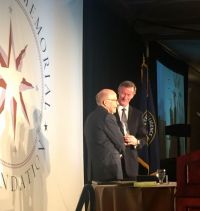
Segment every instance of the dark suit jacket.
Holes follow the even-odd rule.
[[[98,181],[119,180],[123,179],[123,174],[122,170],[120,154],[124,155],[125,149],[123,135],[120,130],[117,123],[116,118],[113,114],[108,113],[108,111],[101,106],[97,106],[96,110],[91,113],[88,117],[85,123],[84,129],[85,139],[87,147],[88,153],[88,171],[89,181],[94,180]]]
[[[124,165],[125,175],[126,175],[130,178],[132,178],[138,175],[138,163],[137,158],[138,156],[137,149],[142,147],[146,144],[147,144],[147,135],[145,126],[143,121],[142,112],[135,108],[129,105],[128,122],[128,126],[130,134],[135,136],[139,141],[140,139],[140,145],[139,145],[136,150],[133,146],[127,146],[125,151],[124,158]],[[118,112],[116,112],[116,116],[117,122],[123,134],[123,130],[122,126]]]

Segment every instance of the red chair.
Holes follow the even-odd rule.
[[[177,165],[176,169],[177,179],[176,203],[176,211],[200,211],[200,150],[199,150],[186,155],[183,155],[177,158]]]

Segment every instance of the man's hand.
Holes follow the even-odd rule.
[[[137,146],[139,142],[137,138],[135,136],[127,134],[128,135],[124,136],[125,145],[130,145]]]

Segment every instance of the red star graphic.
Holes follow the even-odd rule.
[[[3,69],[0,71],[1,75],[0,76],[0,91],[1,89],[0,96],[0,114],[3,112],[5,104],[6,96],[6,92],[10,83],[13,83],[13,81],[6,81],[6,76],[4,76],[4,73],[8,74],[9,73],[13,74],[13,68],[15,72],[16,71],[21,72],[22,65],[22,61],[25,55],[27,47],[27,45],[23,48],[17,57],[15,55],[14,42],[13,40],[12,25],[10,21],[10,31],[9,40],[8,53],[6,54],[0,45],[0,64]],[[29,89],[32,89],[33,87],[31,83],[27,82],[25,78],[21,77],[16,88],[17,88],[20,101],[22,107],[22,111],[24,116],[29,124],[29,120],[25,104],[23,97],[23,92]],[[12,121],[14,134],[14,138],[15,138],[15,134],[17,118],[17,102],[15,94],[13,93],[10,99],[10,106],[12,117]],[[11,68],[12,64],[11,63],[10,64],[12,52],[13,53],[14,61],[14,67]]]

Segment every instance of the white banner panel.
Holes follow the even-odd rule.
[[[83,172],[82,103],[82,0],[0,0],[0,205],[0,211],[54,211],[75,210],[83,185]]]

